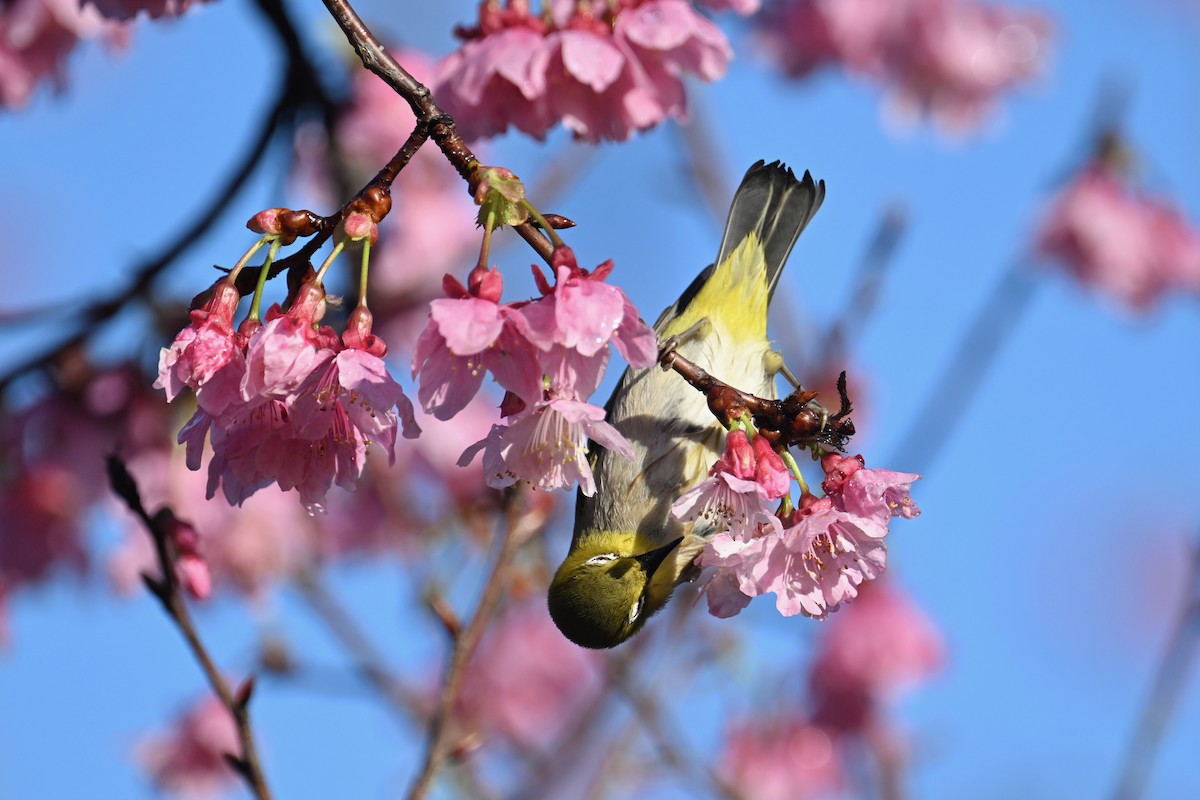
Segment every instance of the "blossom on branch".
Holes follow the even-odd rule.
[[[65,82],[65,63],[78,42],[85,39],[104,38],[113,44],[122,44],[125,38],[124,26],[105,20],[95,7],[81,7],[80,0],[14,0],[0,5],[0,107],[17,108],[25,105],[40,82],[51,81],[60,90]]]
[[[496,135],[511,126],[540,139],[559,121],[578,138],[592,142],[627,139],[633,132],[649,129],[668,117],[686,117],[686,100],[682,78],[690,73],[710,82],[723,76],[733,53],[723,33],[684,0],[629,0],[575,4],[548,15],[533,14],[524,0],[515,0],[504,7],[492,2],[481,3],[478,26],[459,32],[465,43],[439,64],[433,88],[440,104],[457,119],[467,138]]]
[[[795,712],[783,711],[766,718],[748,719],[732,725],[726,732],[718,769],[721,778],[735,789],[737,796],[759,800],[813,800],[817,798],[838,796],[844,780],[835,740],[829,732]]]
[[[479,390],[486,371],[506,390],[501,423],[493,426],[488,436],[465,450],[458,463],[465,467],[482,451],[484,473],[489,485],[502,488],[524,479],[539,489],[568,488],[576,483],[590,496],[596,489],[586,454],[588,437],[630,458],[632,454],[623,438],[604,418],[605,410],[586,401],[597,388],[608,362],[610,343],[635,367],[650,366],[657,356],[656,338],[622,290],[605,282],[613,267],[609,261],[590,271],[579,266],[571,249],[559,246],[551,257],[556,279],[553,285],[535,268],[534,272],[542,297],[518,303],[500,303],[502,279],[497,269],[473,269],[466,289],[448,275],[444,286],[449,298],[431,302],[429,322],[419,338],[412,368],[421,381],[417,394],[425,410],[440,419],[448,419],[466,406]]]
[[[723,618],[739,613],[752,597],[774,592],[778,611],[785,616],[800,614],[820,618],[857,595],[858,586],[883,574],[886,562],[885,538],[892,517],[913,518],[920,513],[908,492],[917,475],[865,468],[861,458],[828,454],[822,460],[824,497],[802,494],[799,507],[774,516],[765,508],[765,499],[781,497],[779,467],[762,470],[748,456],[744,433],[735,430],[728,435],[726,454],[713,469],[712,476],[681,497],[671,509],[676,516],[689,520],[704,515],[715,530],[696,562],[703,567],[713,567],[706,588],[710,613]]]
[[[881,580],[862,587],[856,601],[833,617],[823,631],[809,675],[810,695],[815,704],[814,719],[828,729],[845,733],[869,731],[876,722],[884,704],[900,692],[930,677],[944,663],[945,647],[933,622],[891,580]]]
[[[241,753],[240,738],[231,712],[214,696],[210,696],[189,708],[173,722],[168,732],[144,738],[135,747],[133,755],[160,791],[183,797],[203,800],[223,793],[237,782],[237,775],[225,759],[227,755],[236,756]]]
[[[963,130],[979,125],[1000,94],[1035,77],[1041,69],[1051,26],[1041,13],[973,0],[901,0],[892,3],[873,0],[783,0],[760,19],[759,32],[764,45],[791,77],[804,77],[824,66],[840,66],[852,73],[882,84],[891,94],[893,108],[909,116],[927,114],[950,129]]]
[[[371,332],[372,318],[363,305],[353,312],[341,339],[330,327],[318,324],[325,311],[325,289],[312,282],[301,285],[287,313],[273,306],[264,325],[248,319],[237,334],[230,333],[223,312],[220,318],[219,358],[205,358],[202,334],[217,312],[192,317],[195,334],[182,333],[160,359],[160,385],[170,394],[180,386],[193,385],[197,390],[199,409],[179,433],[179,442],[187,444],[189,467],[199,469],[206,437],[214,451],[209,463],[208,497],[220,487],[229,503],[238,505],[255,492],[272,483],[299,493],[301,502],[310,511],[323,511],[327,492],[334,483],[352,491],[362,473],[367,446],[376,442],[393,459],[398,425],[409,438],[419,434],[412,407],[382,361],[387,345]],[[221,376],[221,394],[204,391],[217,380],[209,375]],[[212,303],[224,295],[220,281]],[[244,352],[236,348],[245,340]]]
[[[1035,247],[1039,255],[1064,267],[1081,282],[1097,287],[1133,310],[1147,311],[1168,291],[1200,292],[1200,234],[1178,209],[1165,201],[1131,188],[1114,167],[1098,160],[1085,166],[1052,200],[1036,237]]]

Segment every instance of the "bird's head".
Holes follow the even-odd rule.
[[[549,589],[548,604],[551,616],[562,633],[576,644],[591,648],[608,648],[618,645],[639,631],[646,619],[665,604],[674,586],[674,581],[665,583],[652,581],[657,569],[679,544],[683,537],[646,552],[637,552],[636,534],[631,532],[596,532],[585,534],[567,556],[557,571]]]

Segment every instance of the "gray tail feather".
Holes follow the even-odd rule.
[[[815,182],[807,170],[799,181],[790,168],[778,161],[767,164],[760,160],[748,169],[733,199],[719,251],[715,264],[721,264],[749,233],[754,232],[764,247],[770,297],[774,292],[781,272],[798,237],[821,206],[825,195],[824,180]]]

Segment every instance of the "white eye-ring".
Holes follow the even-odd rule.
[[[585,563],[585,565],[595,565],[607,563],[617,559],[618,555],[614,553],[608,553],[590,557]]]
[[[629,623],[632,624],[638,619],[642,611],[645,599],[644,595],[639,597],[637,601],[632,608],[629,617]]]

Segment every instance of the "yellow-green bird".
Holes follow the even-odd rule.
[[[548,595],[549,612],[562,633],[578,645],[593,648],[613,647],[631,637],[667,602],[675,587],[696,574],[692,563],[712,530],[701,521],[686,524],[672,517],[670,507],[681,494],[703,478],[724,448],[725,430],[708,409],[705,397],[677,374],[656,367],[626,370],[607,405],[607,419],[628,441],[635,455],[631,460],[593,443],[589,453],[597,489],[593,498],[578,494],[574,532],[569,552],[553,578]],[[767,338],[767,310],[780,274],[795,241],[821,205],[826,187],[806,173],[800,181],[784,164],[758,162],[748,170],[733,199],[716,261],[700,273],[675,303],[664,311],[654,327],[660,342],[674,344],[678,353],[725,383],[765,398],[776,398],[775,377],[783,363]]]

